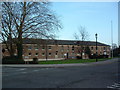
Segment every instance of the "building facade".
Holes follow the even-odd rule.
[[[38,58],[39,61],[52,60],[59,60],[66,59],[70,58],[73,59],[77,57],[82,57],[84,59],[88,59],[89,57],[91,54],[91,56],[96,54],[96,42],[88,41],[83,41],[85,42],[73,40],[53,40],[37,39],[26,39],[24,40],[23,41],[23,57],[25,61],[32,61],[34,57],[35,58]],[[109,58],[110,56],[110,46],[102,43],[97,42],[97,54],[98,56],[103,55],[108,55]],[[9,53],[6,48],[5,44],[2,45],[4,46],[2,46],[4,50],[3,57],[5,56],[9,56]],[[89,55],[87,54],[86,53],[86,49],[84,48],[89,47],[90,52],[90,55]],[[14,55],[18,55],[16,54],[17,50],[16,52],[16,48],[14,45]]]

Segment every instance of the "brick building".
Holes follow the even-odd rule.
[[[76,58],[78,55],[80,58],[82,54],[82,58],[85,59],[89,58],[89,55],[85,53],[85,48],[88,47],[89,47],[90,51],[91,51],[91,55],[97,54],[96,53],[96,42],[90,41],[85,41],[81,42],[83,41],[71,40],[55,40],[39,39],[24,39],[23,42],[23,56],[24,60],[28,60],[30,61],[34,59],[32,58],[38,58],[39,62],[41,59],[41,61],[46,60],[59,60],[67,58]],[[97,47],[97,50],[98,56],[101,55],[108,55],[110,58],[110,46],[99,42],[97,44],[98,49]],[[9,56],[9,54],[5,46],[5,44],[3,44],[3,49],[6,51],[3,53],[3,57],[5,56]],[[14,47],[15,54],[13,55],[17,55],[16,52],[16,47]],[[81,50],[83,50],[83,52],[81,55]],[[83,49],[80,48],[82,47]]]

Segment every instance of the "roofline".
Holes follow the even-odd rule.
[[[82,42],[81,40],[63,40],[61,39],[59,40],[59,39],[36,39],[36,38],[27,38],[27,39],[25,39],[23,38],[23,40],[26,40],[29,39],[30,40],[31,39],[31,40],[34,39],[34,40],[51,40],[52,41],[53,40],[53,41],[72,41],[72,42]],[[103,44],[103,45],[98,45],[98,46],[110,46],[111,45],[105,44],[105,43],[97,42],[97,43],[99,43],[99,44]],[[91,42],[91,43],[96,43],[96,41],[83,41],[83,42]],[[35,43],[23,43],[23,44],[35,44]],[[2,44],[6,44],[3,41]],[[66,44],[60,44],[60,45],[66,45]],[[95,45],[90,45],[90,46],[95,46]],[[75,45],[77,45],[76,43]],[[37,43],[36,43],[37,44]],[[68,44],[67,44],[68,45]]]

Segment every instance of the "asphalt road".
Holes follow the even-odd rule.
[[[37,67],[31,68],[25,67],[20,68],[13,67],[15,68],[9,67],[4,67],[3,65],[2,72],[2,87],[5,88],[117,88],[115,87],[119,88],[120,85],[118,79],[119,81],[120,74],[118,71],[118,63],[120,63],[120,62],[116,61],[113,62],[109,63],[108,63],[84,65],[84,66],[65,67],[53,68],[43,68]]]

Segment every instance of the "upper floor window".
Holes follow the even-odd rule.
[[[107,49],[109,50],[111,48],[108,47]]]
[[[106,47],[104,47],[104,50],[106,50]]]
[[[72,46],[72,50],[74,51],[74,46]]]
[[[46,49],[45,48],[45,46],[42,46],[42,50]]]
[[[28,49],[31,50],[32,48],[32,46],[28,46]]]
[[[42,56],[45,56],[45,53],[42,53]]]
[[[91,50],[93,50],[93,47],[91,47]]]
[[[39,49],[38,46],[34,46],[35,50],[38,50]]]
[[[64,46],[62,44],[61,51],[64,51]]]
[[[51,50],[51,46],[47,47]]]
[[[67,52],[69,52],[69,45],[67,48]]]
[[[69,50],[69,45],[68,48]]]
[[[56,51],[56,55],[58,55],[58,51]]]

